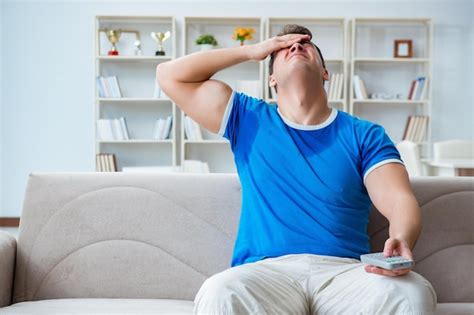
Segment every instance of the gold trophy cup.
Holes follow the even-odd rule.
[[[122,32],[121,29],[116,30],[112,29],[107,29],[106,27],[105,32],[105,33],[108,39],[112,44],[111,50],[109,52],[108,50],[108,55],[119,55],[119,53],[116,47],[116,43],[118,42]]]
[[[170,37],[171,33],[170,31],[165,31],[167,32],[151,32],[151,37],[156,41],[157,41],[158,46],[158,50],[155,53],[156,56],[163,56],[165,55],[165,51],[163,49],[163,42],[165,41]]]

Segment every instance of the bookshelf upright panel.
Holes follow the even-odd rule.
[[[244,45],[253,44],[263,41],[263,23],[261,18],[245,17],[184,17],[183,34],[183,55],[195,53],[202,49],[195,42],[200,35],[209,34],[213,35],[218,44],[215,48],[224,48],[237,47],[241,43],[231,38],[236,27],[254,28],[253,40],[245,41]],[[185,129],[185,113],[181,111],[181,139],[180,153],[182,166],[187,160],[198,160],[209,165],[209,172],[220,173],[236,173],[232,151],[228,140],[200,126],[199,127],[202,139],[191,139],[187,137]],[[263,61],[247,61],[221,71],[215,74],[212,78],[227,83],[233,90],[241,91],[258,98],[263,98]]]
[[[147,167],[173,170],[176,166],[176,105],[163,93],[159,94],[155,88],[156,67],[160,63],[176,58],[176,29],[174,17],[162,16],[96,16],[94,30],[95,46],[95,74],[94,78],[95,94],[94,104],[95,108],[94,134],[95,138],[95,154],[106,153],[115,154],[117,171],[123,171],[124,166],[129,170],[138,167]],[[128,130],[128,139],[117,135],[117,124],[112,137],[103,135],[104,120],[118,119],[123,116]],[[157,119],[165,119],[170,116],[171,120],[169,135],[166,139],[159,139],[155,134]],[[164,55],[155,55],[159,45],[151,35],[152,32],[165,32],[170,30],[171,36],[163,42]],[[110,55],[112,45],[104,31],[108,30],[121,30],[120,36],[116,46],[119,55]],[[106,78],[116,77],[118,86],[114,88]],[[120,94],[103,94],[108,89],[116,91],[120,89]],[[104,81],[96,80],[101,76]]]
[[[417,122],[414,132],[419,135],[411,139],[420,146],[421,156],[429,156],[431,139],[431,97],[432,75],[432,20],[425,18],[353,18],[350,25],[351,33],[351,52],[349,94],[349,113],[359,117],[380,124],[385,127],[387,133],[395,144],[407,138],[406,131],[410,117],[423,117],[424,123]],[[397,51],[408,56],[395,56],[396,41],[411,41],[412,55],[408,55],[409,45],[404,43]]]

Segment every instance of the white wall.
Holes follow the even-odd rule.
[[[320,16],[367,17],[371,16],[418,17],[432,17],[434,22],[433,124],[433,141],[451,138],[473,138],[472,80],[473,72],[473,25],[471,19],[473,5],[470,0],[444,1],[308,1],[301,2],[283,1],[276,2],[266,1],[185,2],[144,1],[45,1],[5,0],[1,15],[1,60],[3,80],[0,85],[2,91],[2,122],[1,147],[5,150],[0,159],[3,170],[0,184],[3,189],[3,199],[0,205],[0,216],[20,216],[28,174],[33,171],[93,171],[95,166],[93,129],[94,109],[94,74],[93,55],[94,15],[173,15],[177,17],[178,53],[181,53],[182,16],[260,16],[264,18],[271,16]]]

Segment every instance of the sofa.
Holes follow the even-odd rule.
[[[164,174],[154,173],[32,172],[28,178],[17,239],[3,231],[0,236],[0,314],[192,314],[194,297],[204,280],[214,274],[229,268],[241,205],[241,187],[237,174]],[[437,314],[474,314],[474,208],[474,178],[415,177],[410,180],[423,214],[423,229],[414,250],[415,266],[414,270],[424,276],[433,284],[438,296]],[[368,231],[371,237],[372,251],[381,251],[388,234],[388,221],[376,210],[372,209]]]

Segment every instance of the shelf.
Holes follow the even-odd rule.
[[[202,140],[184,140],[184,143],[187,144],[229,144],[229,141],[227,140],[209,139],[206,139]]]
[[[97,101],[102,102],[106,102],[135,103],[139,102],[156,103],[171,103],[172,101],[171,99],[155,98],[97,98]]]
[[[260,24],[261,17],[208,17],[200,16],[198,17],[184,16],[185,24],[194,24],[215,25],[235,25],[256,24]]]
[[[157,143],[159,144],[162,143],[167,143],[172,144],[174,140],[170,139],[159,140],[147,139],[132,139],[130,140],[97,140],[98,143],[107,144],[115,144],[113,143],[120,144],[129,144],[127,143],[136,144]]]
[[[122,62],[129,61],[148,62],[152,62],[163,61],[161,62],[169,61],[173,59],[173,57],[169,56],[116,56],[108,56],[103,55],[105,56],[96,56],[97,61],[98,60],[107,61],[115,61]]]
[[[430,59],[426,58],[354,58],[353,61],[355,63],[407,63],[426,63],[430,62]]]
[[[398,24],[425,24],[430,23],[431,19],[427,18],[356,18],[353,20],[359,24]]]
[[[346,102],[342,99],[335,99],[331,100],[328,100],[328,103],[342,103]],[[265,101],[268,103],[276,103],[277,101],[277,99],[266,99]]]
[[[357,99],[352,101],[354,104],[358,103],[377,104],[424,104],[430,102],[426,100],[400,100],[394,99],[394,100],[374,99],[369,99],[361,100]]]

